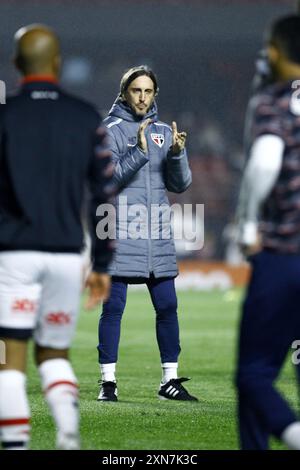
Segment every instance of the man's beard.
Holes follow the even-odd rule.
[[[131,107],[131,108],[135,115],[141,118],[145,116],[148,112],[150,109],[152,105],[152,104],[142,110],[140,110],[137,108],[135,108]]]

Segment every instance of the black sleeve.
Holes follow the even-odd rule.
[[[114,241],[112,238],[114,231],[114,197],[117,191],[117,186],[113,179],[114,171],[114,165],[111,152],[108,147],[107,135],[105,127],[101,123],[94,133],[93,140],[93,145],[89,175],[90,202],[89,206],[90,222],[90,229],[92,244],[92,256],[93,270],[99,272],[106,272],[114,254]],[[104,220],[104,216],[97,216],[97,210],[101,204],[110,204],[112,209],[105,218],[107,221],[107,230],[104,234],[97,232],[98,223]]]

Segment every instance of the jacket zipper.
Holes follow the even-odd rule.
[[[147,200],[148,220],[148,264],[149,276],[152,271],[153,271],[152,260],[152,253],[151,232],[151,188],[150,167],[150,157],[149,160],[147,167],[147,176],[146,180],[147,194]]]

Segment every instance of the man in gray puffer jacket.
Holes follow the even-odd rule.
[[[117,401],[117,390],[115,373],[120,335],[121,318],[126,304],[127,286],[131,283],[146,283],[156,312],[156,330],[161,359],[163,375],[158,394],[161,399],[168,399],[198,401],[181,384],[188,379],[177,377],[178,357],[180,352],[179,329],[177,314],[177,302],[174,279],[178,273],[174,243],[170,229],[170,210],[166,190],[178,193],[185,191],[191,183],[191,174],[185,149],[186,133],[177,131],[176,123],[172,122],[172,128],[158,120],[155,98],[158,91],[157,80],[153,72],[146,65],[129,69],[122,78],[119,95],[105,122],[110,138],[110,146],[115,162],[115,179],[121,189],[116,206],[116,230],[117,246],[116,255],[110,269],[112,276],[112,285],[110,297],[104,304],[99,324],[99,359],[102,377],[101,385],[98,401]],[[160,209],[160,217],[156,216]]]

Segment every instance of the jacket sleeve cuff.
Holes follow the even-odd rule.
[[[168,160],[173,161],[175,161],[182,160],[185,156],[186,155],[185,148],[178,154],[172,154],[172,151],[170,146],[170,148],[167,156]]]

